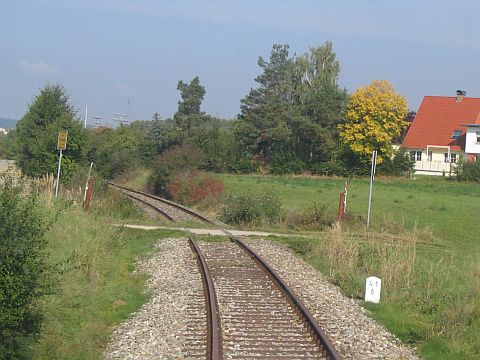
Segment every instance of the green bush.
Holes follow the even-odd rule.
[[[393,158],[386,157],[383,163],[378,166],[378,173],[383,175],[398,176],[405,176],[413,173],[414,169],[414,161],[410,159],[409,153],[403,147],[395,153]]]
[[[229,172],[239,174],[247,174],[257,172],[259,169],[259,163],[253,160],[251,156],[247,154],[237,154],[230,162],[227,167]]]
[[[275,195],[267,193],[259,194],[243,194],[231,193],[227,198],[222,209],[221,220],[226,223],[231,224],[266,223],[274,223],[280,221],[282,214],[282,205],[279,197]]]
[[[205,154],[197,147],[193,145],[182,145],[166,151],[156,159],[152,172],[152,173],[148,181],[148,189],[156,194],[163,196],[170,197],[167,187],[174,175],[180,172],[187,172],[199,169],[205,160]]]
[[[23,186],[15,183],[12,177],[7,176],[0,180],[0,238],[0,359],[16,359],[27,358],[26,349],[30,338],[39,332],[41,321],[41,315],[37,301],[48,289],[48,268],[46,264],[44,249],[46,245],[45,233],[48,227],[45,214],[36,195],[23,195]]]
[[[292,211],[286,216],[286,222],[289,227],[294,228],[299,228],[311,230],[321,230],[326,228],[336,221],[336,219],[333,214],[329,213],[324,205],[318,206],[315,203],[313,206],[305,208],[300,210]]]
[[[457,180],[461,181],[465,181],[480,182],[480,161],[477,160],[476,162],[464,161],[460,161],[455,168],[455,172]]]
[[[271,160],[270,167],[270,172],[273,174],[299,174],[305,171],[306,167],[304,162],[292,153],[290,152],[278,152],[273,155]]]

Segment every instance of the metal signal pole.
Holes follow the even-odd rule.
[[[372,193],[374,177],[376,168],[377,153],[378,152],[374,150],[372,153],[372,160],[371,171],[370,184],[369,195],[368,208],[367,223],[367,227],[368,229],[370,224],[371,208]]]

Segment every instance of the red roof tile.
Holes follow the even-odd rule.
[[[406,148],[412,148],[425,149],[427,145],[450,146],[451,150],[463,150],[465,146],[465,139],[466,127],[461,124],[480,124],[480,98],[472,98],[464,97],[461,102],[457,102],[455,97],[431,96],[425,96],[413,122],[409,129],[402,146]],[[456,139],[450,138],[455,130],[462,130],[460,138]]]

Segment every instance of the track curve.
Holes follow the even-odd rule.
[[[237,245],[249,257],[255,261],[281,292],[291,305],[300,318],[300,322],[306,327],[306,331],[323,358],[335,360],[342,358],[321,328],[305,306],[289,287],[269,265],[247,245],[239,238],[234,236],[227,230],[222,227],[220,227],[229,237],[232,243]],[[218,224],[199,213],[184,206],[168,200],[143,192],[112,183],[108,183],[108,185],[126,192],[128,196],[135,198],[135,195],[148,198],[162,203],[189,214],[189,215],[210,225],[220,226]],[[301,358],[319,358],[311,352],[311,348],[306,343],[297,348],[297,352],[282,348],[280,348],[280,352],[269,348],[250,348],[251,351],[258,350],[258,356],[253,356],[253,358],[261,358],[269,357],[278,358],[288,358],[292,359]],[[219,356],[215,359],[222,359],[222,350],[216,355],[214,355],[215,347],[222,349],[221,342],[222,337],[221,335],[215,340],[213,335],[209,337],[209,351],[207,351],[210,356]],[[191,243],[199,259],[200,267],[204,266],[209,274],[208,264],[209,260],[204,257],[199,247],[198,247],[191,238]],[[219,317],[220,312],[215,306],[207,305],[209,316],[208,323],[216,324],[214,317]],[[213,290],[208,290],[208,282],[211,282],[211,288],[215,289],[212,278],[208,275],[211,280],[204,280],[206,293]],[[239,358],[252,358],[248,353],[238,353]],[[297,342],[286,339],[286,343],[290,343],[294,350]],[[221,324],[217,323],[216,329],[208,330],[214,332],[218,330],[220,333]],[[277,332],[271,336],[281,336],[281,332]],[[202,278],[208,279],[202,270]],[[227,358],[237,357],[235,353]],[[298,340],[298,335],[291,336]],[[263,320],[267,320],[268,316],[264,316]],[[213,297],[218,298],[214,291]],[[219,274],[223,271],[220,266]],[[211,257],[215,260],[215,254]],[[254,277],[262,277],[255,274]],[[154,205],[148,205],[154,208]],[[271,290],[273,294],[276,291]],[[300,330],[301,326],[297,324],[298,326]],[[227,261],[234,261],[230,259]]]

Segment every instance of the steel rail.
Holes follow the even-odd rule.
[[[204,257],[199,248],[190,235],[189,238],[189,243],[197,257],[198,262],[204,284],[205,296],[207,311],[207,324],[208,328],[207,333],[207,359],[216,360],[222,359],[222,336],[221,323],[219,317],[216,294],[212,278],[211,277],[208,266]]]
[[[337,351],[334,346],[328,338],[315,319],[299,299],[288,286],[272,268],[252,249],[250,247],[237,237],[233,236],[227,229],[222,228],[221,230],[229,236],[230,240],[238,245],[258,262],[265,271],[270,275],[283,291],[287,297],[298,311],[301,317],[303,317],[311,330],[316,341],[324,356],[331,360],[339,360],[343,358]],[[203,221],[218,226],[213,221],[198,213],[181,205],[149,194],[134,190],[118,185],[111,183],[108,184],[110,185],[140,194],[169,204],[172,206],[185,211]]]
[[[322,354],[331,360],[338,360],[342,359],[341,355],[336,350],[334,346],[320,327],[314,318],[300,300],[274,270],[252,249],[246,244],[238,238],[233,236],[230,236],[231,241],[235,242],[242,248],[260,264],[262,268],[266,270],[270,275],[279,285],[286,295],[297,309],[302,317],[306,320],[307,324],[313,332],[313,334],[317,342],[317,345],[321,348]]]
[[[120,185],[108,181],[108,185],[119,188],[151,198],[159,201],[181,210],[191,215],[192,216],[197,218],[212,225],[219,226],[213,222],[213,221],[198,213],[182,205],[166,199],[150,194],[140,191],[136,190]]]
[[[135,200],[140,202],[145,205],[148,206],[158,212],[167,219],[171,221],[175,221],[175,219],[169,215],[169,214],[157,207],[153,205],[142,199],[136,197],[130,194],[126,193],[124,194]]]

